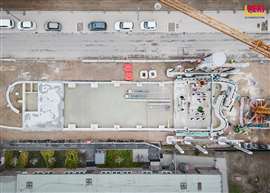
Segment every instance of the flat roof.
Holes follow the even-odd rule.
[[[122,128],[135,128],[137,125],[145,128],[158,128],[160,124],[166,127],[172,127],[173,123],[173,84],[172,82],[161,85],[157,82],[153,83],[146,82],[140,83],[135,82],[131,83],[122,81],[124,82],[94,82],[86,84],[84,83],[71,83],[75,86],[71,86],[68,84],[64,84],[65,91],[64,104],[64,116],[65,128],[69,128],[69,124],[73,124],[80,128],[87,128],[91,127],[91,124],[95,124],[103,128],[112,128],[116,125],[118,125]]]
[[[120,193],[120,192],[131,193],[172,193],[186,192],[193,193],[207,193],[211,192],[218,193],[222,193],[222,184],[221,175],[214,175],[216,174],[208,175],[186,174],[92,174],[68,175],[70,174],[60,175],[51,174],[49,175],[17,175],[17,190],[23,193],[41,193],[48,192],[53,193],[64,192],[68,193],[73,192],[79,193],[94,192],[111,193],[109,192]],[[32,189],[26,189],[26,182],[32,182]],[[201,191],[198,190],[198,183],[201,183]],[[90,184],[86,184],[87,179],[92,182]],[[180,188],[186,186],[186,190]]]
[[[0,193],[16,193],[17,177],[15,176],[0,176]]]

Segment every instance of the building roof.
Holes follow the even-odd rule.
[[[16,193],[16,176],[0,176],[0,193]]]
[[[74,192],[78,193],[95,192],[109,193],[111,192],[118,193],[122,192],[129,193],[148,193],[152,192],[159,193],[176,193],[182,192],[197,193],[207,193],[211,192],[218,193],[222,193],[222,181],[220,175],[174,174],[102,174],[89,174],[71,175],[67,174],[61,175],[49,174],[51,175],[17,175],[17,186],[16,188],[18,193],[42,193],[49,192],[47,193]],[[9,188],[10,191],[3,191],[6,193],[16,193],[15,189]],[[11,182],[6,183],[2,186],[2,190],[6,190],[6,186]],[[201,186],[201,191],[198,191],[198,186]],[[180,188],[187,188],[186,191]]]

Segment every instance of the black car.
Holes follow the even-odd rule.
[[[88,25],[88,27],[90,31],[106,31],[107,27],[107,26],[106,22],[102,21],[92,21],[94,22],[90,22]]]
[[[45,26],[45,30],[48,31],[61,31],[62,30],[62,26],[61,23],[54,21],[50,21],[46,23]]]

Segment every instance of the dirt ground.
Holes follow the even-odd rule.
[[[270,70],[270,62],[262,64],[256,63],[251,62],[247,68],[244,68],[240,71],[245,74],[234,75],[230,78],[237,82],[238,88],[238,92],[240,96],[248,96],[251,98],[270,98],[270,75],[269,77]],[[256,143],[270,144],[270,128],[268,129],[251,129],[247,130],[244,134],[235,134],[231,128],[228,136],[232,138],[239,139]],[[239,107],[240,104],[239,101],[235,103],[235,106],[239,106],[236,108],[237,112],[237,116],[239,116]],[[233,124],[237,125],[240,122],[238,118],[238,122]]]
[[[270,130],[268,129],[249,129],[246,134],[237,134],[233,136],[233,138],[245,140],[244,141],[255,143],[262,144],[270,144]]]
[[[230,192],[234,193],[238,193],[237,189],[241,193],[269,193],[270,185],[270,164],[269,166],[270,158],[270,152],[257,152],[252,156],[239,152],[229,152],[225,154],[227,162],[228,170],[228,177],[230,188]]]
[[[7,106],[5,98],[5,93],[8,85],[19,80],[123,80],[124,76],[122,66],[123,68],[123,63],[82,63],[79,61],[17,61],[15,62],[2,62],[0,65],[0,125],[17,126],[21,126],[21,117],[17,114],[12,112]],[[270,64],[263,64],[251,63],[249,67],[241,70],[246,73],[237,77],[239,78],[234,78],[239,84],[240,93],[243,97],[249,95],[255,97],[270,97],[270,78],[268,75],[270,71]],[[158,74],[157,80],[172,80],[167,78],[165,74],[167,68],[174,64],[161,64],[157,63],[147,64],[140,63],[138,64],[134,64],[134,80],[140,81],[139,76],[139,71],[142,70],[156,69]],[[247,135],[230,135],[237,138],[259,143],[270,143],[270,130],[250,130]]]
[[[123,80],[123,76],[122,63],[106,63],[102,64],[86,63],[82,63],[78,61],[44,61],[40,62],[32,61],[17,61],[16,63],[12,62],[1,62],[0,67],[0,124],[15,126],[20,126],[20,117],[10,111],[6,106],[6,102],[4,97],[7,85],[18,80]],[[228,166],[230,187],[239,189],[243,193],[268,193],[270,181],[269,183],[270,170],[269,165],[270,157],[270,153],[257,153],[253,156],[249,156],[241,152],[230,152],[225,154]],[[94,140],[120,139],[121,140],[143,140],[151,142],[156,141],[156,142],[165,141],[166,136],[172,134],[167,132],[161,132],[157,133],[149,132],[63,132],[23,132],[0,129],[0,140],[37,139],[71,139]],[[259,96],[266,97],[270,95],[268,71],[270,73],[270,65],[252,64],[248,68],[243,70],[247,73],[251,73],[250,78],[256,80],[255,87],[259,87]],[[134,79],[139,81],[139,71],[143,69],[156,69],[158,72],[158,80],[171,80],[165,77],[166,68],[172,64],[134,64]],[[246,137],[254,142],[266,142],[270,143],[270,130],[252,130]],[[249,88],[248,81],[246,80],[240,86],[244,88]],[[240,138],[243,136],[235,136]]]
[[[122,11],[127,10],[131,10],[135,11],[140,10],[154,10],[154,4],[159,0],[45,0],[0,0],[0,7],[4,8],[4,10],[74,10],[72,11],[79,10],[89,11],[92,10],[102,10],[106,11],[113,10],[117,11],[122,10]],[[202,10],[242,10],[247,1],[239,0],[204,0],[183,0],[195,8]],[[254,0],[254,2],[259,3],[263,3],[268,10],[270,7],[270,1],[266,0]],[[166,7],[161,9],[167,9]]]
[[[270,62],[267,62],[262,64],[258,63],[250,62],[248,67],[244,68],[241,69],[241,74],[234,75],[230,78],[237,82],[238,88],[238,93],[242,96],[248,96],[252,98],[266,98],[270,96],[270,83],[269,85],[270,79],[270,75],[269,77],[270,69]]]
[[[171,134],[172,136],[172,133],[168,132],[95,132],[91,131],[91,132],[86,131],[72,132],[28,132],[14,131],[2,129],[0,127],[0,140],[33,140],[31,139],[40,140],[44,140],[48,139],[55,140],[62,140],[60,139],[69,140],[93,140],[100,141],[104,140],[105,141],[110,139],[115,140],[142,140],[150,142],[164,142],[166,138],[166,136]]]
[[[2,62],[0,65],[0,125],[16,126],[20,126],[21,121],[20,116],[10,110],[7,106],[5,98],[5,93],[8,85],[16,81],[21,80],[124,80],[123,63],[82,63],[79,61],[45,61],[41,62],[31,61],[17,61],[16,63],[12,62]],[[151,64],[143,64],[133,64],[134,70],[134,80],[140,81],[139,76],[139,70],[145,70],[156,69],[158,75],[155,80],[171,80],[166,77],[165,72],[167,68],[171,64],[159,64],[155,63]]]

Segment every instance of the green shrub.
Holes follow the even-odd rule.
[[[29,153],[26,151],[21,151],[19,155],[18,162],[18,167],[21,168],[25,168],[28,164]]]
[[[41,151],[40,154],[41,154],[47,168],[50,168],[54,166],[55,162],[54,153],[56,153],[52,150],[44,150],[46,151]]]
[[[76,150],[67,150],[65,153],[66,158],[65,161],[65,167],[68,168],[75,168],[79,167],[79,162],[80,164],[79,157],[79,152]]]
[[[203,113],[204,111],[203,107],[201,106],[200,105],[197,109],[198,112]]]
[[[13,168],[14,166],[13,160],[14,156],[14,151],[5,151],[4,155],[5,159],[5,167],[9,169],[9,168]]]
[[[142,163],[134,163],[132,159],[133,159],[133,157],[132,150],[107,150],[106,153],[106,159],[105,164],[101,165],[98,166],[100,167],[117,168],[127,168],[140,167],[144,164]]]

